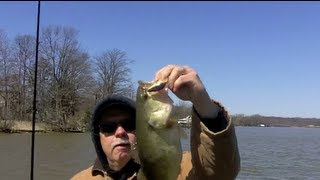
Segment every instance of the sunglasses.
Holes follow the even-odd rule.
[[[104,122],[104,123],[99,125],[99,128],[100,132],[105,133],[114,133],[118,127],[119,126],[120,126],[126,130],[124,131],[129,131],[127,132],[134,131],[136,129],[135,122],[134,120],[130,119],[126,120],[123,120],[125,121],[121,123],[115,122]]]

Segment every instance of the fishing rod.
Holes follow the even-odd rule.
[[[36,103],[37,87],[37,83],[38,65],[38,56],[39,40],[39,36],[40,18],[40,0],[38,0],[37,20],[36,41],[36,48],[35,61],[35,65],[34,82],[33,101],[33,108],[32,127],[32,133],[31,152],[31,167],[30,176],[30,180],[33,180],[34,174],[34,151],[35,133],[35,129],[36,111],[37,113],[36,107]]]

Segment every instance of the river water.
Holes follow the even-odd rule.
[[[279,128],[271,127],[266,128],[252,127],[236,127],[239,148],[241,159],[241,171],[236,179],[243,180],[259,179],[268,180],[320,180],[320,128],[289,128],[283,127]],[[94,160],[95,154],[89,133],[40,133],[36,135],[34,169],[34,180],[47,180],[68,179],[78,171],[88,167]],[[6,134],[0,133],[0,180],[17,180],[30,179],[31,133],[13,134]],[[189,150],[189,139],[182,139],[183,150]]]

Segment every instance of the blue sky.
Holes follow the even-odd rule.
[[[126,51],[130,59],[134,60],[132,67],[132,75],[134,84],[139,80],[151,80],[158,69],[167,64],[176,64],[192,66],[197,71],[211,97],[221,102],[233,114],[239,113],[248,115],[257,114],[271,116],[294,117],[320,117],[320,2],[287,2],[42,2],[41,17],[41,27],[52,25],[71,26],[79,30],[79,40],[83,47],[93,56],[107,49],[117,48]],[[37,2],[0,2],[0,29],[4,29],[11,39],[18,34],[35,34]]]

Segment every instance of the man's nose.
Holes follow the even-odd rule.
[[[115,136],[118,137],[122,137],[127,136],[127,133],[125,129],[120,125],[119,125],[116,130],[115,132]]]

